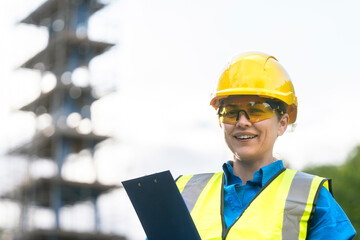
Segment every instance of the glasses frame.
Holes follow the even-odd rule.
[[[269,104],[270,107],[276,115],[276,111],[277,112],[281,115],[280,116],[284,114],[284,111],[280,109],[280,105],[271,101],[266,101],[262,102],[258,102],[261,103],[265,103]],[[240,118],[240,113],[243,112],[245,116],[248,120],[249,121],[253,123],[259,122],[269,118],[267,118],[257,121],[251,121],[249,115],[245,109],[241,109],[237,111],[236,122],[238,122]],[[221,112],[224,106],[224,102],[221,102],[220,106],[219,106],[217,114],[218,114],[219,120],[223,115]],[[249,101],[249,103],[252,102],[254,101]],[[223,122],[222,120],[221,122]]]

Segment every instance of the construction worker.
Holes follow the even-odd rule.
[[[177,179],[177,185],[185,201],[202,239],[207,240],[224,239],[228,240],[239,239],[259,240],[264,239],[282,239],[286,240],[301,239],[327,239],[334,239],[338,240],[353,239],[356,233],[348,218],[332,196],[330,180],[301,172],[284,168],[282,161],[273,158],[273,148],[277,137],[283,135],[289,125],[296,122],[298,104],[293,85],[287,73],[275,57],[260,53],[249,53],[238,56],[230,63],[219,79],[215,94],[211,101],[211,105],[217,110],[221,127],[224,133],[226,143],[233,154],[233,160],[223,164],[223,172],[212,174],[202,174],[183,176]]]

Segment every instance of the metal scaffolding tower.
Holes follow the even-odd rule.
[[[114,45],[109,43],[90,40],[87,35],[89,17],[105,6],[97,0],[48,0],[20,22],[48,28],[49,38],[47,47],[24,63],[21,67],[38,70],[43,74],[50,72],[56,76],[56,86],[50,91],[39,95],[36,99],[24,106],[19,110],[33,112],[37,118],[46,115],[51,121],[49,127],[37,131],[31,141],[13,150],[12,153],[24,155],[30,159],[43,158],[54,161],[58,169],[54,176],[43,178],[32,179],[21,185],[10,194],[20,201],[22,208],[20,220],[20,233],[17,239],[31,240],[100,239],[125,239],[125,237],[116,235],[101,233],[100,228],[100,218],[98,208],[98,199],[101,194],[119,187],[115,185],[105,185],[98,182],[88,183],[72,181],[63,178],[61,173],[65,161],[69,154],[76,154],[85,149],[89,150],[93,156],[97,144],[109,137],[96,134],[92,130],[82,131],[67,122],[70,116],[77,116],[91,124],[91,115],[90,106],[97,98],[93,93],[92,85],[84,86],[78,86],[72,82],[71,75],[76,68],[83,67],[87,68],[91,59],[103,53]],[[60,212],[63,207],[75,204],[82,201],[90,201],[94,211],[94,230],[89,232],[81,232],[69,231],[62,229]],[[29,210],[32,206],[48,208],[54,212],[54,229],[44,229],[32,228],[28,226],[30,212]]]

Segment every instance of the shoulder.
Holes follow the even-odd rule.
[[[285,171],[290,172],[295,175],[299,178],[311,178],[309,179],[314,178],[319,177],[319,176],[308,173],[302,171],[291,169],[285,168]],[[326,179],[328,178],[324,178],[320,177],[320,178],[325,179]]]
[[[332,192],[331,179],[321,177],[303,172],[299,171],[291,170],[301,182],[307,181],[311,178],[313,189],[316,193],[314,200],[314,211],[311,218],[309,228],[309,234],[307,239],[311,240],[334,239],[351,239],[355,236],[356,232],[349,219],[343,210],[333,197]]]
[[[176,183],[180,191],[181,192],[187,184],[188,185],[206,185],[209,181],[215,177],[222,177],[223,173],[224,172],[219,172],[217,173],[204,173],[188,175],[183,175],[179,176],[176,180]]]
[[[311,187],[310,191],[315,191],[315,202],[319,194],[322,187],[324,187],[332,194],[332,185],[331,179],[322,177],[304,172],[290,169],[286,169],[286,171],[291,173],[294,177],[293,180],[294,184],[298,183],[298,185],[304,186],[302,185],[307,184]]]

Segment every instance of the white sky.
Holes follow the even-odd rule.
[[[90,66],[93,82],[100,86],[116,85],[117,90],[94,105],[94,120],[97,130],[114,135],[113,141],[102,146],[96,158],[99,178],[105,182],[115,182],[164,170],[170,169],[174,176],[196,172],[220,171],[222,163],[231,157],[224,143],[215,112],[209,105],[210,95],[218,78],[228,61],[241,52],[260,51],[274,55],[287,70],[293,81],[299,101],[297,126],[295,132],[289,132],[279,139],[276,145],[276,155],[289,162],[293,168],[300,169],[309,164],[341,164],[352,148],[360,142],[358,99],[360,83],[360,74],[358,70],[360,62],[359,2],[354,0],[285,1],[199,0],[170,1],[166,0],[114,0],[112,4],[95,14],[91,20],[89,34],[92,39],[116,43],[115,47],[105,54],[94,59]],[[0,114],[1,118],[0,133],[0,151],[5,159],[6,150],[30,137],[33,132],[34,122],[31,115],[17,113],[13,110],[34,98],[39,90],[40,76],[35,72],[14,69],[43,48],[47,42],[47,33],[35,27],[13,24],[38,6],[43,0],[3,0],[0,12],[1,43],[0,48],[0,72],[2,87],[0,91]],[[143,239],[137,219],[127,220],[135,225],[132,239]],[[108,205],[113,206],[115,199],[119,200],[123,192],[106,200]],[[105,228],[116,231],[114,226],[110,222]],[[115,222],[125,229],[129,227],[124,223]],[[84,173],[83,179],[89,178],[89,174]]]

